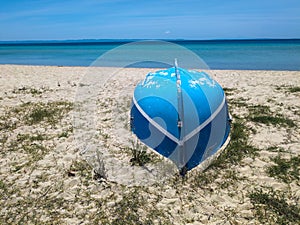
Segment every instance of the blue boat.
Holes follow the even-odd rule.
[[[156,151],[174,162],[182,175],[200,164],[218,152],[229,138],[230,128],[230,119],[225,94],[221,86],[206,73],[192,70],[187,70],[176,66],[171,68],[148,74],[135,88],[132,101],[131,116],[131,130],[142,142]]]

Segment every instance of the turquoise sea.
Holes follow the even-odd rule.
[[[196,54],[212,69],[230,69],[253,70],[295,70],[300,71],[300,39],[286,39],[284,40],[267,39],[263,40],[212,40],[208,41],[174,40],[168,41],[177,44],[192,51]],[[83,40],[79,41],[54,41],[0,42],[0,64],[52,65],[63,66],[90,66],[97,58],[111,50],[121,45],[133,42],[135,40]],[[153,62],[141,62],[136,64],[131,65],[131,67],[164,67],[167,65],[160,64]],[[172,54],[169,49],[164,46],[157,46],[157,43],[152,46],[150,41],[145,48],[157,48],[160,52]],[[107,62],[107,66],[118,66],[123,57]]]

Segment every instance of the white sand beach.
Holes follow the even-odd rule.
[[[144,166],[134,165],[130,162],[135,147],[139,151],[144,147],[133,143],[137,139],[129,132],[129,115],[132,93],[136,84],[144,78],[148,73],[157,70],[150,68],[109,68],[0,65],[0,207],[0,224],[275,224],[281,221],[292,224],[300,222],[300,181],[299,177],[300,157],[300,71],[259,71],[215,70],[207,71],[225,90],[233,120],[232,132],[236,131],[232,138],[229,155],[224,150],[217,164],[203,172],[197,168],[190,172],[183,181],[171,163],[145,147],[146,155],[150,158]],[[106,179],[100,177],[97,172],[102,170],[100,163],[104,163]]]

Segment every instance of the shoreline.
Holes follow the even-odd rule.
[[[105,66],[104,67],[92,66],[72,66],[66,65],[68,66],[62,65],[40,65],[22,64],[0,64],[0,67],[5,66],[15,66],[34,67],[50,67],[69,68],[106,68],[133,69],[141,69],[158,70],[162,70],[167,68],[146,67],[117,67],[113,66],[109,67]],[[251,71],[255,71],[260,72],[258,71],[277,72],[284,72],[282,71],[291,72],[300,72],[300,70],[277,70],[259,69],[192,69],[190,70],[209,71]]]
[[[71,224],[111,223],[119,221],[141,223],[149,221],[153,224],[218,224],[227,222],[241,224],[271,223],[278,220],[293,223],[300,217],[295,210],[299,209],[300,189],[299,173],[300,119],[300,71],[238,70],[209,70],[209,74],[223,87],[227,97],[230,112],[234,118],[233,131],[238,130],[227,149],[213,166],[202,172],[195,169],[183,180],[173,171],[161,178],[159,174],[153,173],[162,165],[172,169],[168,161],[146,149],[146,154],[152,159],[143,166],[132,166],[130,161],[134,150],[142,148],[129,140],[135,140],[129,131],[128,113],[133,90],[136,84],[156,68],[73,67],[63,66],[0,65],[0,186],[1,200],[0,220],[4,223],[48,223]],[[107,179],[100,178],[102,160],[104,164]],[[271,204],[275,202],[285,206],[285,213]],[[78,102],[87,105],[77,111],[76,106]],[[287,170],[281,171],[280,164],[285,164]],[[87,150],[83,155],[81,150]],[[260,200],[266,199],[266,204]]]

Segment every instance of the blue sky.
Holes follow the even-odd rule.
[[[175,39],[179,38],[190,39],[221,39],[244,38],[300,38],[300,0],[194,0],[154,0],[150,1],[142,0],[28,0],[0,0],[0,41],[9,40],[52,40],[75,39]]]

